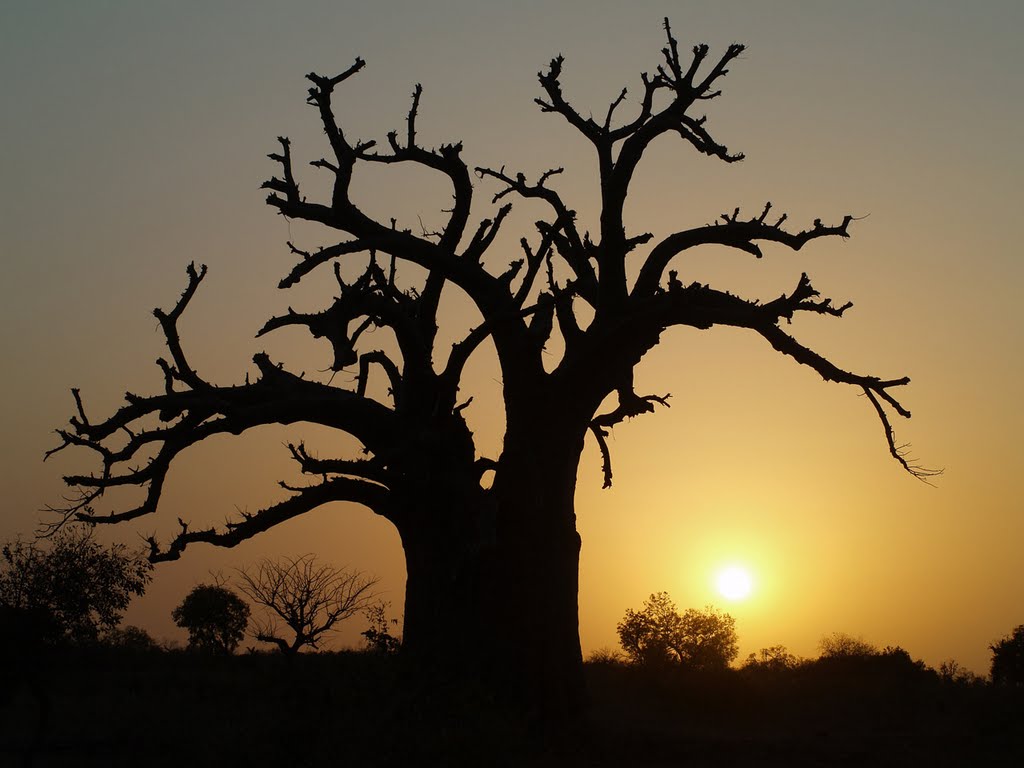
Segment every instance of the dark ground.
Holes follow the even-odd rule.
[[[586,668],[592,706],[582,722],[551,740],[494,706],[483,693],[437,681],[409,681],[395,658],[355,653],[312,655],[291,659],[266,654],[216,658],[184,653],[135,653],[100,650],[54,653],[29,667],[8,664],[0,694],[0,766],[283,766],[639,766],[1024,766],[1024,691],[943,681],[930,670],[847,660],[820,661],[791,670],[694,675],[676,671],[649,672],[613,664],[591,664]]]

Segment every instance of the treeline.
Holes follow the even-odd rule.
[[[942,662],[936,670],[911,657],[908,651],[898,646],[879,647],[852,635],[837,631],[820,639],[818,657],[807,659],[793,654],[783,645],[767,647],[749,655],[737,667],[738,635],[734,618],[712,606],[702,609],[690,608],[680,613],[666,591],[651,594],[640,610],[628,609],[617,628],[622,650],[601,649],[591,655],[589,661],[596,665],[633,667],[659,671],[681,669],[693,672],[733,670],[750,674],[776,674],[816,668],[870,670],[898,675],[927,674],[945,682],[963,685],[983,685],[989,682],[997,686],[1024,687],[1024,625],[1016,627],[1010,634],[990,645],[991,659],[989,678],[981,677],[952,659]]]

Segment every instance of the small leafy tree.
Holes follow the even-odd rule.
[[[390,606],[390,602],[378,602],[365,609],[365,614],[370,624],[369,628],[361,633],[365,639],[370,650],[386,654],[396,653],[400,649],[402,641],[400,636],[391,635],[391,627],[399,625],[398,619],[387,619],[387,610]]]
[[[633,662],[646,665],[661,664],[670,661],[672,638],[679,633],[680,618],[672,601],[667,592],[652,593],[639,612],[628,608],[622,621],[616,626],[622,647]]]
[[[793,669],[799,666],[801,662],[800,658],[793,654],[782,644],[764,648],[757,652],[749,654],[742,666],[746,669],[778,671]]]
[[[152,565],[143,557],[120,544],[106,546],[96,541],[88,528],[72,527],[56,532],[44,546],[38,541],[17,540],[5,543],[0,551],[0,612],[4,617],[3,625],[7,631],[15,627],[26,634],[22,641],[94,643],[103,631],[115,628],[133,596],[141,595],[151,578]]]
[[[735,619],[730,615],[708,605],[704,610],[688,609],[682,614],[681,633],[673,649],[681,662],[693,667],[703,669],[727,667],[738,655],[738,638],[735,628]]]
[[[317,649],[323,636],[336,629],[339,623],[370,606],[374,596],[372,590],[378,581],[356,570],[351,570],[318,563],[315,555],[308,554],[300,557],[261,560],[253,569],[240,569],[238,589],[251,601],[265,609],[268,617],[256,620],[254,636],[257,641],[276,645],[283,653],[292,654],[306,646]],[[291,637],[285,637],[278,623],[282,621]]]
[[[189,634],[188,649],[223,654],[232,654],[243,638],[249,621],[250,606],[232,590],[221,584],[200,584],[193,588],[180,605],[173,610],[172,617],[176,625],[187,630]]]
[[[854,637],[844,632],[835,632],[823,637],[819,642],[820,658],[844,658],[877,656],[882,653],[879,648],[859,637]]]
[[[1018,686],[1024,686],[1024,624],[1015,628],[1011,634],[989,646],[992,652],[991,669],[992,682],[997,685]]]
[[[738,655],[738,641],[734,618],[709,605],[703,610],[690,608],[680,615],[666,591],[651,595],[640,612],[628,609],[617,629],[623,648],[634,662],[649,665],[673,662],[699,669],[726,667]]]

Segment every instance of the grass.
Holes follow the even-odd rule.
[[[752,670],[697,674],[678,669],[654,671],[612,663],[587,664],[590,705],[581,723],[551,741],[494,703],[485,691],[471,684],[404,675],[396,658],[360,653],[301,655],[297,658],[258,654],[221,658],[184,653],[141,653],[96,649],[52,654],[34,664],[8,668],[6,690],[0,694],[0,765],[7,766],[280,766],[498,766],[1015,766],[1024,764],[1024,696],[1021,691],[949,682],[918,666],[887,667],[855,660],[823,660],[787,670]]]

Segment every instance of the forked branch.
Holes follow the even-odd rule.
[[[776,326],[765,326],[756,329],[774,348],[816,371],[824,380],[848,384],[859,387],[868,398],[882,424],[890,453],[906,471],[916,478],[925,482],[942,474],[944,470],[925,467],[909,458],[906,452],[908,446],[896,444],[894,431],[882,402],[886,404],[899,416],[910,419],[911,414],[890,391],[893,387],[901,387],[910,383],[909,377],[887,380],[872,376],[863,376],[843,370],[824,357],[802,345]]]
[[[602,457],[603,488],[611,488],[613,478],[610,450],[607,441],[611,428],[629,418],[654,412],[656,404],[669,407],[668,401],[671,395],[650,395],[640,396],[635,393],[630,382],[629,387],[618,390],[619,405],[613,410],[595,417],[590,424],[590,429],[597,441]]]
[[[73,390],[77,414],[70,419],[70,428],[56,431],[62,442],[47,457],[69,446],[87,447],[100,457],[99,473],[67,476],[64,481],[73,489],[61,505],[48,507],[58,518],[46,528],[52,532],[70,520],[110,525],[156,512],[171,464],[182,452],[216,434],[237,434],[265,424],[288,424],[303,421],[340,429],[356,437],[375,456],[388,455],[401,436],[393,411],[375,401],[291,374],[262,352],[252,358],[260,376],[255,382],[232,386],[215,386],[199,378],[187,362],[177,331],[177,323],[207,271],[188,265],[188,286],[171,312],[156,311],[174,362],[158,361],[166,377],[165,393],[147,397],[127,393],[126,404],[105,420],[89,420],[79,391]],[[192,540],[235,542],[299,508],[305,499],[343,500],[344,493],[352,493],[350,500],[371,502],[381,507],[381,493],[387,491],[376,482],[369,489],[365,476],[347,483],[327,483],[322,490],[303,491],[298,501],[275,508],[255,522],[248,519],[224,535],[185,530],[171,551],[177,552]],[[138,487],[145,490],[142,502],[131,508],[99,515],[93,507],[108,488]],[[173,382],[184,383],[186,389],[174,390]],[[122,434],[127,437],[118,444],[114,439]]]
[[[345,476],[339,476],[297,491],[289,498],[255,513],[241,513],[241,519],[227,520],[221,530],[212,527],[200,530],[190,530],[187,524],[180,521],[181,531],[163,547],[154,535],[147,538],[150,548],[149,558],[152,562],[175,561],[190,544],[205,543],[222,547],[232,547],[279,524],[331,502],[345,501],[359,503],[388,518],[392,513],[387,489],[377,484]]]
[[[739,219],[740,212],[738,208],[730,214],[723,213],[715,223],[674,233],[663,238],[649,253],[641,269],[631,293],[635,297],[647,296],[657,292],[665,270],[674,257],[688,250],[705,245],[722,245],[744,251],[758,258],[763,257],[760,242],[771,242],[783,245],[795,251],[799,250],[810,241],[826,237],[839,237],[845,239],[849,237],[848,227],[855,219],[850,215],[844,216],[840,224],[831,226],[823,224],[820,219],[815,219],[811,227],[794,233],[783,228],[788,216],[784,214],[771,223],[768,218],[772,205],[769,201],[760,214],[749,219]]]

